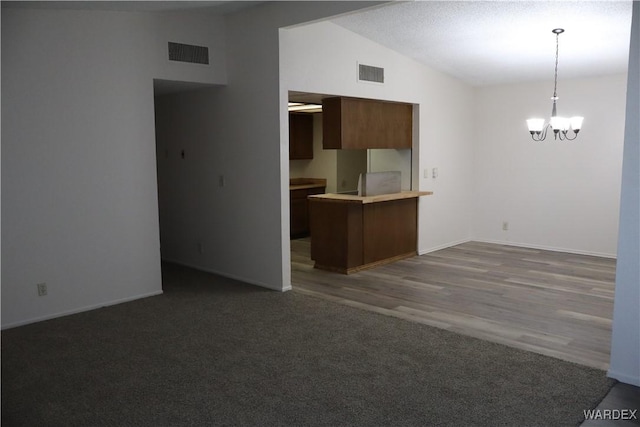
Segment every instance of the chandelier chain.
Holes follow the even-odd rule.
[[[554,84],[554,88],[553,99],[556,100],[557,98],[557,88],[558,68],[559,47],[559,33],[556,33],[556,52],[555,63]]]

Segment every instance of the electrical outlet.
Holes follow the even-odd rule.
[[[37,283],[37,288],[38,296],[43,296],[47,295],[47,287],[46,283],[39,283],[38,285]]]
[[[502,227],[503,231],[508,231],[509,229],[509,223],[506,221],[505,220],[502,224]]]

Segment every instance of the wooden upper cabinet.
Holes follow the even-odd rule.
[[[289,160],[304,159],[313,159],[313,115],[308,113],[289,113]]]
[[[366,99],[342,97],[333,97],[323,99],[323,149],[375,149],[386,148],[401,149],[412,148],[412,128],[413,108],[412,104]]]

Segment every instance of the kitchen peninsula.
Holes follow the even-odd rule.
[[[309,204],[311,239],[311,259],[315,261],[316,268],[348,274],[417,255],[417,216],[418,198],[433,193],[421,191],[401,191],[401,192],[371,196],[361,196],[342,194],[328,194],[312,195],[308,197]]]

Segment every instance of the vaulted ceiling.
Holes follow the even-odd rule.
[[[476,86],[553,79],[556,43],[552,28],[564,28],[566,32],[559,36],[559,79],[621,73],[627,70],[631,22],[632,0],[570,1],[422,1],[394,1],[366,10],[334,18],[332,22],[427,65]],[[12,2],[2,1],[2,7],[25,7],[144,11],[162,11],[204,8],[222,14],[233,13],[246,8],[260,6],[264,1],[34,1]]]
[[[333,19],[334,23],[441,71],[477,86],[537,80],[553,79],[556,45],[556,36],[550,31],[561,27],[566,31],[559,36],[559,78],[583,77],[626,72],[627,68],[631,25],[632,1],[415,1],[399,2]]]

